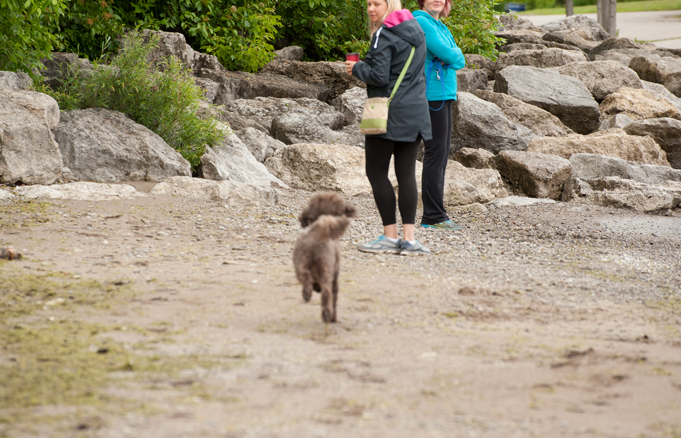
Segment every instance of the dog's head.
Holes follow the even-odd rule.
[[[346,204],[342,197],[336,193],[330,192],[325,192],[314,195],[298,217],[300,223],[303,229],[323,215],[340,216],[345,216],[353,219],[356,215],[356,210],[353,206]]]

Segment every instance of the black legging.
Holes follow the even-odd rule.
[[[394,154],[395,160],[395,171],[399,187],[399,209],[403,224],[414,224],[418,199],[418,192],[415,175],[415,163],[421,140],[420,134],[415,142],[398,142],[372,136],[365,136],[366,173],[372,188],[375,201],[384,226],[396,224],[396,199],[394,189],[388,177],[389,166],[391,158]]]
[[[436,109],[442,107],[437,111],[430,110],[433,139],[424,142],[424,154],[422,180],[423,215],[421,223],[425,225],[431,225],[449,220],[443,201],[445,173],[450,152],[452,123],[452,100],[429,102],[429,106]]]

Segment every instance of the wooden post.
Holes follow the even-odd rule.
[[[616,0],[597,0],[597,20],[598,22],[610,36],[615,36],[617,32],[616,19]]]
[[[566,12],[566,16],[569,16],[567,17],[574,15],[574,11],[573,0],[565,0]]]

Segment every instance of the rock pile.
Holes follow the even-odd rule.
[[[503,15],[496,35],[504,40],[496,62],[477,55],[466,55],[468,67],[458,72],[459,101],[454,105],[452,150],[446,178],[446,207],[481,206],[509,195],[616,206],[648,212],[681,214],[681,57],[671,51],[621,38],[609,37],[596,21],[577,15],[537,27],[527,20]],[[179,33],[155,32],[161,41],[151,60],[170,55],[178,57],[194,74],[196,83],[204,90],[205,111],[223,122],[227,136],[224,144],[208,149],[201,161],[198,178],[191,178],[190,165],[158,136],[119,113],[103,109],[59,112],[55,100],[30,90],[30,77],[0,71],[0,184],[27,186],[0,192],[0,202],[10,202],[17,196],[62,198],[71,196],[107,199],[134,196],[129,189],[114,191],[106,184],[98,191],[89,186],[50,186],[56,182],[85,181],[107,183],[144,180],[160,182],[151,194],[244,202],[277,202],[276,189],[291,187],[309,190],[334,190],[353,195],[371,192],[364,174],[363,136],[357,131],[367,91],[363,83],[347,75],[342,62],[303,62],[300,47],[288,47],[277,52],[277,57],[256,74],[227,71],[215,57],[194,51]],[[94,66],[72,54],[54,54],[43,73],[47,84],[59,84],[67,74],[87,74]]]

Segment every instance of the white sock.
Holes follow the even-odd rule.
[[[405,243],[406,242],[410,245],[414,245],[416,242],[416,240],[410,241],[406,241],[405,239]]]
[[[387,237],[389,236],[384,236],[386,239],[393,243],[397,243],[399,240],[400,239],[393,238]]]

